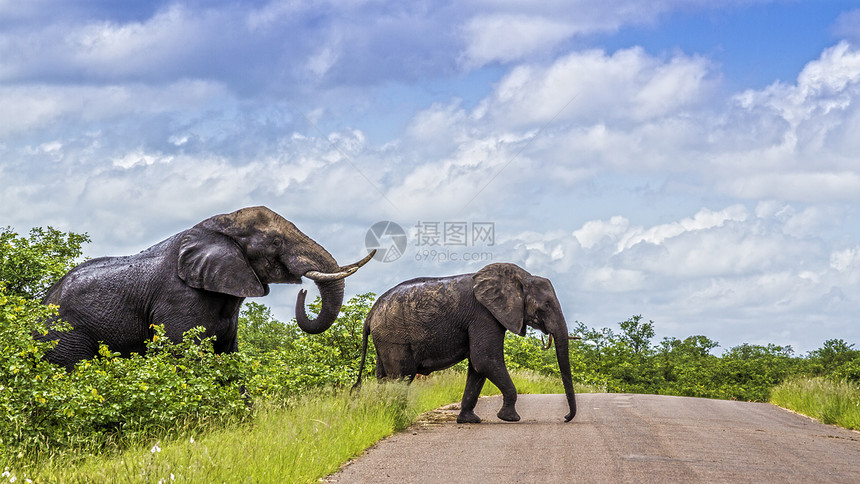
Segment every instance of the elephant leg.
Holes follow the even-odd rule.
[[[477,373],[485,377],[498,387],[503,396],[503,405],[497,415],[501,419],[507,421],[519,421],[520,417],[515,409],[517,394],[516,389],[505,366],[503,348],[503,342],[505,329],[500,325],[496,324],[492,328],[486,329],[473,327],[470,331],[471,351],[470,361]]]
[[[461,405],[461,410],[456,422],[460,423],[480,423],[481,419],[473,412],[486,378],[478,373],[473,366],[470,359],[469,363],[466,384]]]
[[[78,331],[73,330],[60,335],[58,344],[47,354],[47,358],[50,362],[64,366],[69,371],[73,370],[77,362],[94,358],[98,353],[98,344],[83,333]]]
[[[376,375],[378,380],[382,380],[382,379],[386,378],[387,375],[385,371],[383,366],[382,361],[379,355],[377,355],[376,362]]]
[[[381,365],[383,377],[395,379],[404,378],[411,382],[417,372],[417,364],[409,344],[389,343],[380,341],[377,345],[377,359],[378,369]],[[379,369],[376,374],[379,375]]]
[[[517,398],[517,391],[506,368],[502,364],[499,369],[490,373],[487,378],[500,389],[503,396],[503,405],[497,414],[498,418],[507,421],[515,422],[520,420],[520,417],[516,411],[515,406]]]

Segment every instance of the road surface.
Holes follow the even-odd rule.
[[[551,483],[572,482],[653,483],[676,482],[749,482],[764,483],[793,482],[860,483],[860,433],[826,425],[769,404],[651,395],[611,394],[578,394],[578,414],[571,423],[562,423],[567,406],[563,395],[520,395],[516,408],[523,419],[516,423],[503,422],[494,417],[501,404],[500,397],[481,398],[475,412],[485,421],[480,424],[456,424],[456,405],[435,413],[420,424],[384,440],[328,478],[325,482],[350,483]]]

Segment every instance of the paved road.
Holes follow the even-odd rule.
[[[650,395],[610,394],[581,394],[577,396],[578,414],[571,423],[563,423],[566,406],[563,395],[520,395],[517,406],[522,419],[519,423],[502,422],[494,416],[501,404],[500,397],[482,398],[475,411],[485,422],[474,425],[455,423],[456,410],[437,412],[431,420],[381,442],[327,480],[340,483],[476,483],[623,482],[630,483],[653,482],[749,482],[764,483],[793,482],[860,483],[860,433],[826,425],[768,404]]]

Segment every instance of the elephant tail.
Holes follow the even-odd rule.
[[[370,328],[369,319],[366,319],[364,323],[363,330],[362,352],[358,375],[356,383],[353,385],[352,390],[356,390],[361,387],[363,369],[364,367],[366,358]]]

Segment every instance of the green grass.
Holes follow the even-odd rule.
[[[774,404],[817,419],[826,424],[832,424],[851,429],[860,430],[860,384],[843,381],[834,381],[822,378],[797,378],[785,382],[772,390],[770,401]]]
[[[298,398],[284,407],[273,407],[258,401],[254,423],[227,427],[201,435],[190,435],[157,442],[150,442],[120,453],[90,456],[69,455],[56,458],[34,470],[18,473],[18,483],[34,475],[38,482],[255,482],[314,482],[338,469],[340,465],[359,454],[378,440],[408,426],[421,413],[461,399],[465,378],[463,373],[442,372],[417,380],[412,384],[366,382],[356,395],[346,390],[327,390]],[[512,376],[519,393],[563,393],[560,379],[541,376],[532,372],[514,372]],[[482,394],[497,394],[498,390],[488,382]],[[578,386],[577,391],[590,391]]]

